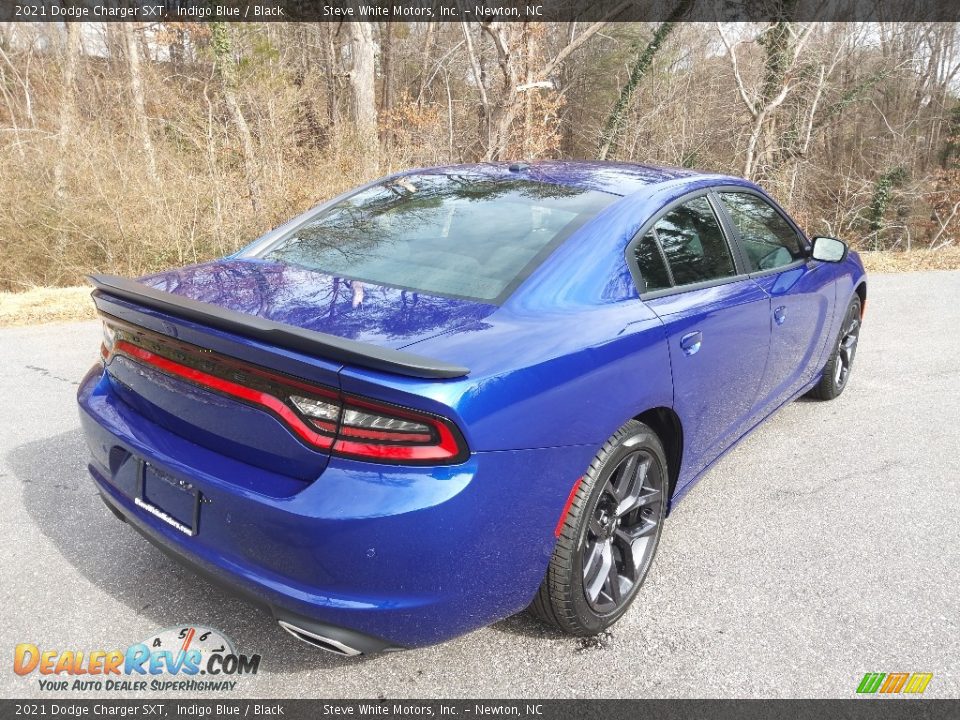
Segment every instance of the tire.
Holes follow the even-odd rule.
[[[837,339],[819,382],[807,395],[813,398],[826,401],[838,397],[848,385],[856,352],[861,324],[861,302],[859,296],[855,293],[849,304]]]
[[[579,636],[597,635],[612,625],[627,611],[637,594],[648,572],[657,548],[666,511],[669,483],[666,458],[661,442],[649,427],[637,421],[630,421],[608,440],[590,465],[576,492],[555,547],[545,578],[530,608],[532,614],[568,634]]]

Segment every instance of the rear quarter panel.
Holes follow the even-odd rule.
[[[419,354],[452,360],[457,357],[472,370],[463,380],[423,381],[349,367],[340,371],[343,391],[363,394],[448,415],[460,426],[473,453],[577,445],[598,446],[628,419],[647,408],[672,404],[672,380],[661,322],[638,298],[598,308],[556,313],[549,317],[502,313],[474,327],[429,339],[414,346]]]

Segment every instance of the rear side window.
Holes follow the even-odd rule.
[[[654,225],[654,232],[669,266],[675,285],[684,285],[715,280],[735,275],[735,267],[731,253],[718,221],[707,199],[704,195],[672,209]]]
[[[651,231],[642,237],[635,250],[635,256],[644,284],[644,293],[671,287],[670,277],[653,231]]]
[[[748,193],[722,192],[719,196],[739,233],[741,245],[745,252],[750,272],[771,269],[787,265],[806,256],[801,239],[797,233],[775,208],[758,196]]]
[[[424,173],[368,188],[338,203],[265,250],[260,257],[300,265],[335,276],[428,293],[488,301],[501,301],[566,237],[618,197],[584,188],[466,174],[428,174]]]

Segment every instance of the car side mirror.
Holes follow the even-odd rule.
[[[846,257],[848,250],[847,244],[837,238],[819,236],[814,238],[811,253],[812,258],[819,261],[835,263],[842,262]]]

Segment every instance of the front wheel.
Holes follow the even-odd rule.
[[[605,443],[580,483],[554,550],[546,576],[530,609],[534,615],[569,634],[581,636],[595,635],[615,623],[626,611],[636,596],[647,574],[657,548],[667,507],[668,477],[664,450],[655,433],[647,425],[631,420]]]
[[[861,324],[861,302],[859,296],[855,293],[849,304],[837,341],[833,348],[832,353],[825,367],[820,382],[808,393],[812,398],[823,400],[832,400],[842,393],[848,383],[856,352]]]

